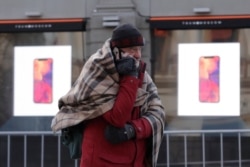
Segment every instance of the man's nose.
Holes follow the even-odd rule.
[[[141,56],[141,50],[137,49],[134,51],[134,57],[136,58],[140,58]]]

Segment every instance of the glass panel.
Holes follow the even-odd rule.
[[[153,66],[154,76],[155,82],[159,89],[159,93],[165,106],[167,114],[167,130],[189,130],[212,129],[242,129],[250,127],[250,112],[249,108],[250,96],[250,51],[249,47],[250,41],[250,29],[245,28],[243,29],[203,29],[181,30],[159,30],[155,29],[153,32],[154,36],[154,46],[153,50],[156,62]],[[239,42],[240,46],[240,80],[239,78],[240,86],[240,116],[178,116],[178,50],[178,44],[205,43],[224,43]],[[228,110],[230,110],[230,104],[228,104]],[[231,70],[234,70],[233,63]],[[227,96],[231,95],[229,91]],[[230,75],[230,71],[228,71],[228,75]],[[186,81],[189,84],[188,78]],[[194,66],[189,68],[195,68]],[[221,112],[227,112],[226,110]]]
[[[72,47],[71,60],[72,61],[71,68],[71,80],[72,84],[76,79],[79,74],[84,63],[83,50],[83,38],[84,32],[40,32],[38,33],[0,33],[0,100],[0,130],[50,130],[50,124],[52,117],[13,117],[13,106],[14,70],[14,48],[17,46],[64,46],[68,45]],[[23,94],[23,98],[29,98],[27,90],[27,94]],[[63,71],[60,76],[63,77]],[[25,69],[25,63],[23,66]]]

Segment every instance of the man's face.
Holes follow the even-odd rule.
[[[132,46],[134,47],[121,48],[121,50],[125,53],[121,56],[127,57],[129,56],[133,58],[138,61],[141,59],[141,53],[142,47],[140,46]]]
[[[122,52],[122,57],[131,57],[136,60],[136,67],[139,67],[141,57],[141,53],[142,47],[140,46],[132,46],[134,47],[121,48],[121,49],[123,53]]]

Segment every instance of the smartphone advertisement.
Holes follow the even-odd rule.
[[[214,103],[218,103],[220,99],[219,79],[220,63],[220,57],[218,56],[201,56],[199,59],[199,101],[202,102]]]
[[[34,81],[33,92],[33,99],[35,103],[52,103],[53,97],[53,86],[52,82],[53,76],[53,59],[51,58],[36,58],[35,60],[34,58],[33,70],[34,78],[33,83]]]
[[[178,115],[181,116],[240,116],[240,43],[195,43],[193,44],[179,44],[178,49]]]
[[[15,47],[14,52],[14,109],[14,116],[54,116],[58,111],[58,99],[66,93],[70,89],[71,85],[71,46],[30,46],[26,47]]]

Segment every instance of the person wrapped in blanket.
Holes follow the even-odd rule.
[[[92,55],[85,64],[78,78],[68,93],[59,99],[59,111],[53,119],[51,127],[54,132],[64,128],[84,122],[83,138],[82,143],[82,154],[80,163],[80,167],[156,167],[157,159],[165,125],[165,111],[158,94],[157,88],[146,70],[146,65],[142,59],[142,48],[144,45],[144,38],[136,27],[130,24],[122,24],[114,29],[111,38],[106,40],[102,48]]]

